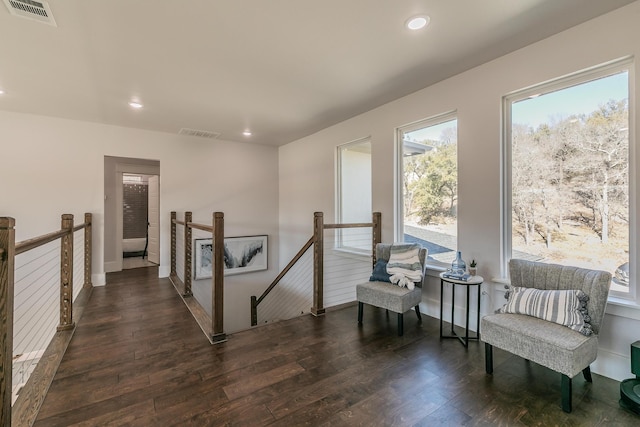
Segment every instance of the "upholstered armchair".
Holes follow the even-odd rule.
[[[582,372],[586,381],[592,382],[590,364],[597,358],[598,338],[604,315],[612,274],[602,271],[513,259],[509,263],[511,286],[508,291],[508,301],[497,313],[485,316],[481,322],[482,339],[485,343],[486,373],[493,374],[493,346],[497,347],[558,372],[561,376],[562,409],[566,412],[572,411],[572,378]]]
[[[356,285],[356,290],[358,305],[358,324],[362,324],[364,304],[375,306],[397,313],[397,328],[399,337],[403,335],[403,314],[413,308],[414,308],[419,321],[421,321],[419,305],[422,299],[422,284],[424,276],[425,261],[427,256],[427,250],[416,245],[419,261],[419,281],[412,283],[408,286],[399,286],[389,281],[390,275],[387,271],[386,267],[390,260],[392,245],[379,243],[376,247],[376,262],[370,281]]]

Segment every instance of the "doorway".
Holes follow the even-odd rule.
[[[160,193],[159,189],[160,173],[160,161],[154,160],[105,156],[104,180],[105,184],[104,268],[106,273],[120,271],[124,269],[160,265],[160,234],[159,219]]]
[[[122,246],[123,270],[136,268],[157,266],[159,262],[159,241],[158,237],[159,225],[159,187],[159,177],[154,175],[123,173],[123,202],[122,206],[123,226]]]

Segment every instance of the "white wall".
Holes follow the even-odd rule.
[[[628,6],[468,71],[280,148],[280,202],[281,260],[286,260],[303,244],[310,232],[314,210],[325,212],[326,222],[331,222],[334,209],[334,154],[335,146],[371,135],[373,180],[373,211],[381,211],[383,226],[382,239],[386,242],[394,241],[394,130],[400,126],[457,109],[459,184],[458,235],[459,247],[465,258],[475,258],[479,264],[479,273],[486,278],[501,277],[500,257],[501,175],[501,100],[504,94],[629,55],[640,55],[640,1]],[[639,338],[638,334],[620,331],[640,331],[640,312],[637,308],[612,307],[608,311],[623,315],[607,315],[601,339],[599,358],[592,368],[595,372],[619,379],[630,376],[629,359],[629,344]],[[427,314],[437,317],[439,313],[439,281],[433,276],[424,292],[423,300]],[[483,299],[483,310],[486,314],[502,303],[498,286],[487,283],[484,288],[489,292]],[[640,164],[640,150],[635,149],[636,164]],[[636,73],[632,88],[640,87]],[[637,109],[634,116],[635,123],[640,123]],[[636,210],[640,212],[640,206],[636,197]]]
[[[73,213],[78,224],[83,221],[84,212],[92,212],[94,225],[93,254],[93,281],[95,285],[104,284],[103,251],[104,223],[104,155],[159,160],[161,167],[160,197],[161,201],[161,257],[160,276],[167,276],[170,268],[170,211],[175,210],[181,220],[184,210],[192,210],[194,221],[210,224],[212,211],[225,212],[226,235],[269,234],[269,270],[226,278],[225,301],[226,305],[225,330],[250,324],[250,296],[260,294],[277,274],[278,258],[278,154],[275,148],[256,145],[197,138],[76,121],[0,111],[0,142],[2,149],[0,215],[14,217],[16,221],[16,242],[59,229],[61,213]]]

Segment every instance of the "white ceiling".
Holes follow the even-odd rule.
[[[173,133],[185,128],[219,132],[221,139],[273,145],[285,144],[539,40],[633,1],[629,0],[246,0],[48,0],[57,28],[11,15],[5,5],[0,5],[0,88],[7,92],[0,97],[0,109]],[[402,25],[415,13],[432,17],[428,28],[412,33]],[[139,98],[145,108],[136,111],[126,105],[131,98]],[[250,138],[241,134],[247,127],[254,133]]]

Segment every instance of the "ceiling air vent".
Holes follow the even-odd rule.
[[[46,1],[22,0],[3,0],[12,15],[18,16],[58,27],[56,23],[48,3]]]
[[[214,139],[218,138],[221,134],[216,132],[202,130],[198,130],[187,128],[184,128],[180,129],[179,134],[192,136],[206,138]]]

